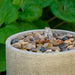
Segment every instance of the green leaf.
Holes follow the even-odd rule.
[[[0,45],[0,72],[2,72],[6,70],[6,62],[5,55],[6,57],[5,52],[5,45],[1,44]]]
[[[0,29],[0,43],[5,44],[6,39],[13,34],[14,34],[20,31],[18,28],[19,27],[15,27],[17,26],[10,24],[12,25],[6,25],[5,27],[1,28]]]
[[[42,20],[36,20],[38,21],[34,21],[33,24],[35,25],[40,29],[44,29],[46,27],[50,27],[48,23]]]
[[[42,15],[42,8],[39,7],[41,6],[39,6],[33,1],[24,0],[23,5],[21,6],[23,11],[22,15],[24,15],[24,20],[31,22],[32,21],[39,19]]]
[[[23,4],[23,0],[13,0],[13,4],[18,5],[22,5]]]
[[[37,29],[38,29],[38,27],[32,23],[24,22],[19,23],[21,22],[15,23],[15,25],[17,25],[20,31],[32,30]]]
[[[43,8],[48,6],[51,5],[54,0],[34,0],[39,6]]]
[[[9,0],[0,0],[0,3],[1,5],[0,5],[0,25],[4,23],[7,23],[7,24],[10,23],[16,20],[18,18],[18,12],[15,7],[12,4]],[[1,3],[2,3],[2,4]]]
[[[73,0],[55,0],[53,4],[51,6],[51,10],[55,16],[57,16],[59,18],[68,22],[75,22],[75,1]]]

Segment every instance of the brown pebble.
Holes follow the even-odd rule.
[[[51,43],[49,43],[46,48],[49,49],[51,47],[53,47],[53,44]]]
[[[15,43],[11,45],[16,48],[21,49],[21,44],[19,43]]]
[[[40,39],[35,41],[37,42],[35,43],[40,44],[44,44],[44,40]]]
[[[68,39],[72,42],[74,41],[74,38],[72,38]]]
[[[69,49],[73,47],[73,45],[70,45],[66,48]]]
[[[53,43],[54,46],[57,46],[63,43],[63,40],[54,40]]]
[[[66,44],[71,45],[73,43],[69,40],[65,40],[64,43],[68,43]]]

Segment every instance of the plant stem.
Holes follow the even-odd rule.
[[[52,28],[54,29],[60,26],[64,23],[65,23],[63,20],[62,22],[58,24],[54,27]]]
[[[54,20],[56,17],[55,16],[53,17],[47,21],[46,22],[48,23]]]

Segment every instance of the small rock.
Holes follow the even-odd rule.
[[[56,49],[55,52],[59,52],[61,51]]]
[[[45,43],[50,43],[49,37],[45,37]]]
[[[47,48],[45,47],[47,47],[49,43],[44,43],[43,47]]]
[[[74,41],[74,38],[72,38],[68,39],[72,42]]]
[[[30,42],[29,44],[28,44],[22,47],[24,48],[22,49],[26,49],[31,50],[32,48],[36,48],[36,46],[31,44]]]
[[[23,40],[24,38],[24,36],[22,34],[20,37],[19,35],[19,40]]]
[[[29,42],[25,42],[22,40],[17,41],[23,46],[27,45]]]
[[[69,49],[73,47],[73,45],[70,45],[66,48]]]
[[[16,38],[11,40],[11,44],[13,44],[19,41],[19,38]]]
[[[62,51],[66,50],[66,47],[69,45],[66,43],[62,43],[64,44],[59,45],[59,47],[61,50]]]
[[[66,36],[62,38],[63,41],[68,40],[68,36],[67,38]]]
[[[53,37],[57,38],[58,34],[57,36],[57,33],[53,33]]]
[[[33,52],[37,52],[38,49],[36,48],[32,48],[31,52],[32,51]]]
[[[50,49],[49,49],[44,52],[46,53],[50,53],[54,52]]]
[[[51,43],[49,43],[46,48],[49,49],[51,47],[53,47],[53,44]]]
[[[26,42],[30,42],[31,41],[27,38],[24,38],[25,43]]]
[[[74,45],[75,48],[75,42],[74,40],[72,44]]]
[[[68,48],[71,50],[75,50],[75,47],[71,47],[73,48]]]
[[[45,52],[46,50],[45,46],[44,48],[43,46],[40,50],[41,52]]]
[[[69,38],[73,38],[73,36],[74,35],[70,34],[65,35]]]
[[[63,41],[61,40],[54,40],[53,43],[54,46],[57,46],[63,43]]]
[[[40,39],[35,41],[37,42],[35,43],[40,44],[44,44],[44,40]]]
[[[50,49],[54,51],[59,50],[60,52],[60,48],[58,47],[50,47]]]
[[[21,44],[19,43],[15,43],[11,45],[16,48],[21,49]]]
[[[73,44],[72,43],[70,40],[67,40],[63,42],[66,43],[69,45]]]

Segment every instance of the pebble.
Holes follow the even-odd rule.
[[[61,51],[56,49],[55,52],[59,52]]]
[[[54,51],[59,50],[60,52],[60,48],[58,47],[50,47],[50,49]]]
[[[62,43],[64,44],[59,45],[59,47],[63,52],[65,50],[68,45],[67,43]]]
[[[67,40],[63,42],[66,43],[69,45],[73,44],[72,43],[70,40]]]
[[[67,38],[66,36],[62,38],[63,41],[68,40],[68,36]]]
[[[44,40],[40,39],[35,41],[37,42],[35,43],[40,44],[44,44]]]
[[[73,48],[70,48],[70,50],[75,50],[75,47],[71,47]]]
[[[26,42],[30,42],[31,41],[27,38],[24,38],[25,43]]]
[[[19,35],[19,40],[23,40],[24,38],[24,36],[22,34],[20,37]]]
[[[70,45],[66,48],[69,49],[73,47],[73,45]]]
[[[73,36],[74,35],[70,34],[65,35],[69,38],[73,38]]]
[[[57,46],[63,43],[63,41],[61,40],[54,40],[53,43],[54,46]]]
[[[75,48],[75,42],[74,40],[72,44],[74,45]]]
[[[11,44],[13,44],[19,41],[19,38],[15,38],[11,40]]]
[[[53,44],[51,43],[49,43],[46,48],[49,49],[51,47],[53,47]]]
[[[44,43],[43,47],[47,48],[45,47],[47,47],[49,43]]]
[[[32,50],[30,49],[36,48],[36,46],[29,43],[30,44],[28,44],[22,47],[25,49]]]
[[[74,38],[72,38],[68,39],[72,42],[74,41]]]
[[[46,53],[50,53],[54,52],[50,49],[49,49],[44,52]]]
[[[11,45],[16,48],[21,49],[21,44],[19,43],[15,43]]]
[[[38,49],[36,48],[37,49],[34,48],[33,47],[31,51],[33,52],[37,52]]]
[[[44,48],[43,46],[40,50],[41,52],[45,52],[46,50],[45,46]]]

